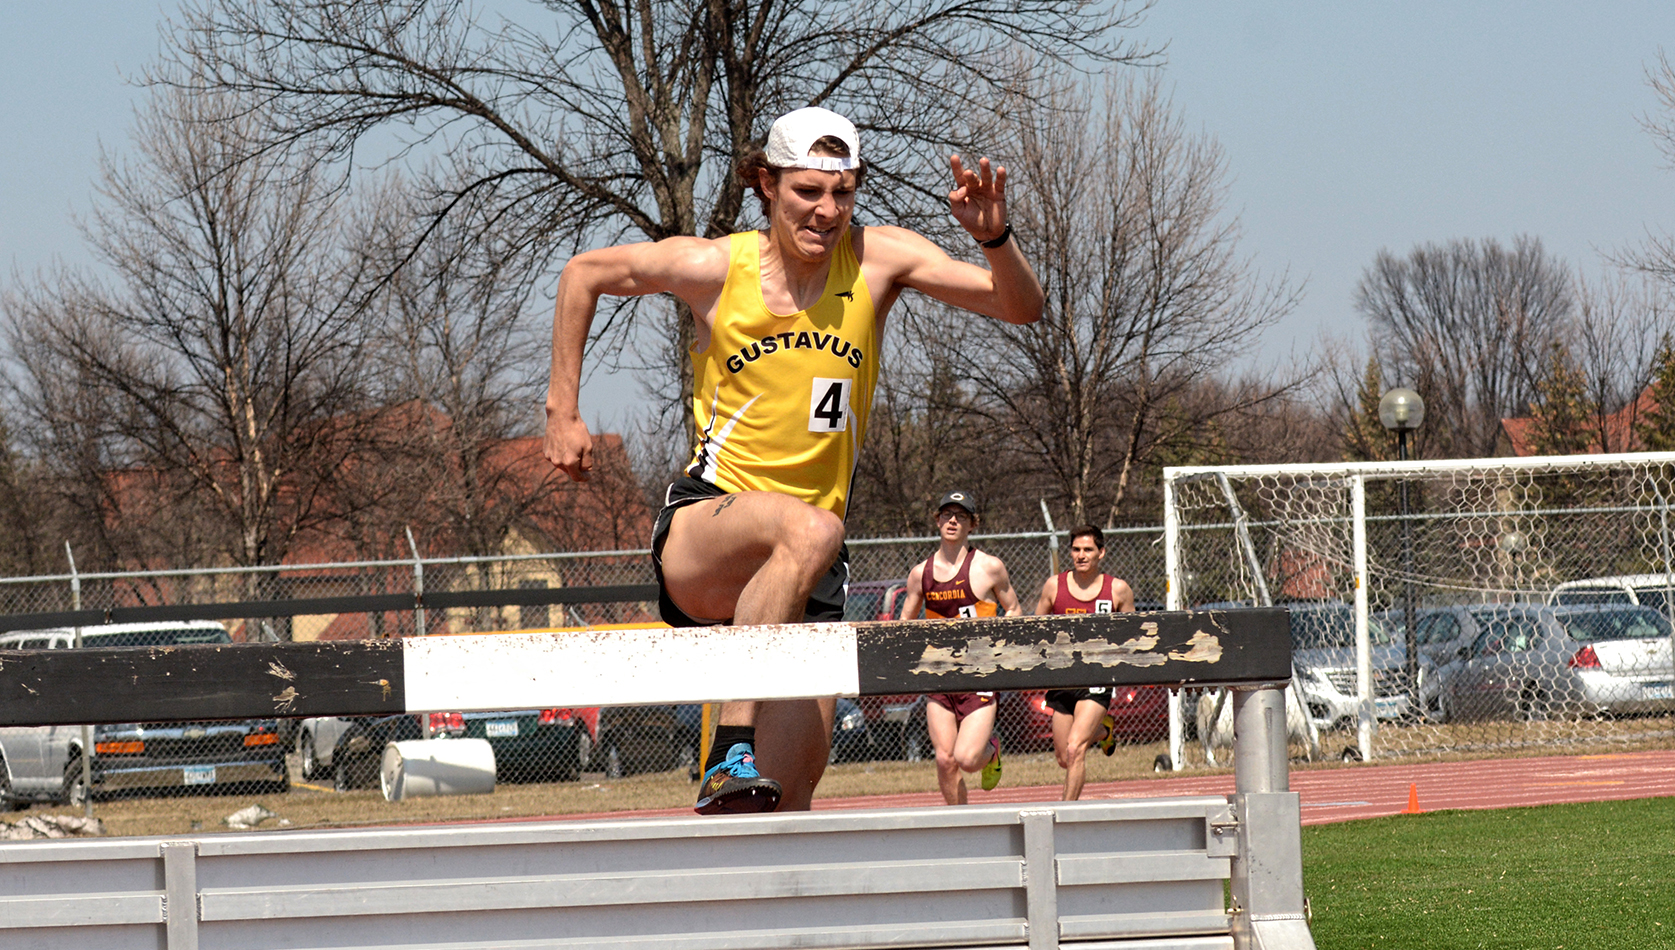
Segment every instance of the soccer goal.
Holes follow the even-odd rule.
[[[1534,750],[1564,753],[1669,747],[1675,739],[1675,669],[1671,622],[1675,617],[1675,453],[1398,462],[1167,468],[1164,474],[1166,565],[1170,609],[1226,605],[1286,605],[1292,609],[1294,676],[1290,692],[1293,754],[1363,759]],[[1213,763],[1227,736],[1224,697],[1214,690],[1188,690],[1171,701],[1171,756],[1175,765]]]

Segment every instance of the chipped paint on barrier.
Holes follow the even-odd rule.
[[[1215,663],[1220,661],[1223,652],[1219,638],[1201,630],[1196,632],[1188,641],[1189,648],[1186,652],[1172,651],[1168,654],[1169,659],[1178,661]]]
[[[1214,663],[1221,659],[1222,649],[1218,637],[1199,630],[1188,641],[1186,651],[1173,650],[1165,654],[1154,652],[1160,643],[1155,622],[1141,624],[1143,634],[1115,644],[1102,637],[1075,642],[1066,632],[1059,632],[1052,642],[1015,643],[983,637],[970,638],[963,647],[944,647],[928,644],[911,673],[937,675],[958,672],[987,675],[1001,669],[1023,671],[1040,668],[1067,669],[1079,663],[1109,668],[1118,666],[1151,667],[1163,665],[1171,661]]]
[[[859,690],[855,628],[847,622],[692,628],[627,628],[478,636],[411,638],[403,642],[407,709],[485,710],[564,705],[572,706],[696,702],[719,699],[771,699],[825,695],[856,695]]]

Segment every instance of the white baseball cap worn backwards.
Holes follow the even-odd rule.
[[[861,166],[858,134],[854,126],[848,119],[832,111],[818,107],[805,107],[779,117],[771,127],[765,148],[767,162],[772,166],[782,168],[794,167],[831,171],[853,170]],[[850,155],[846,157],[809,155],[809,151],[816,141],[825,136],[837,137],[847,145]]]

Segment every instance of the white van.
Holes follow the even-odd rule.
[[[100,725],[92,728],[91,788],[84,782],[82,725],[0,726],[0,809],[41,799],[78,803],[87,793],[129,788],[235,785],[281,792],[289,788],[285,751],[276,719]],[[231,644],[226,628],[213,620],[88,626],[81,628],[82,645],[86,648]],[[57,650],[74,648],[76,631],[67,628],[0,633],[0,650]]]

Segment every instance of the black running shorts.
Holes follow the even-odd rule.
[[[1107,708],[1112,698],[1112,687],[1094,687],[1079,689],[1056,689],[1047,691],[1045,697],[1046,704],[1057,712],[1073,716],[1078,702],[1085,700],[1096,702]]]
[[[675,511],[682,507],[728,493],[712,484],[689,476],[682,476],[668,487],[664,506],[659,512],[655,522],[652,543],[654,569],[659,587],[659,607],[662,620],[673,627],[707,626],[730,623],[732,618],[707,620],[689,617],[672,602],[665,587],[661,562],[661,555]],[[817,583],[805,606],[804,622],[838,621],[842,619],[849,577],[849,555],[845,543],[831,568]]]

